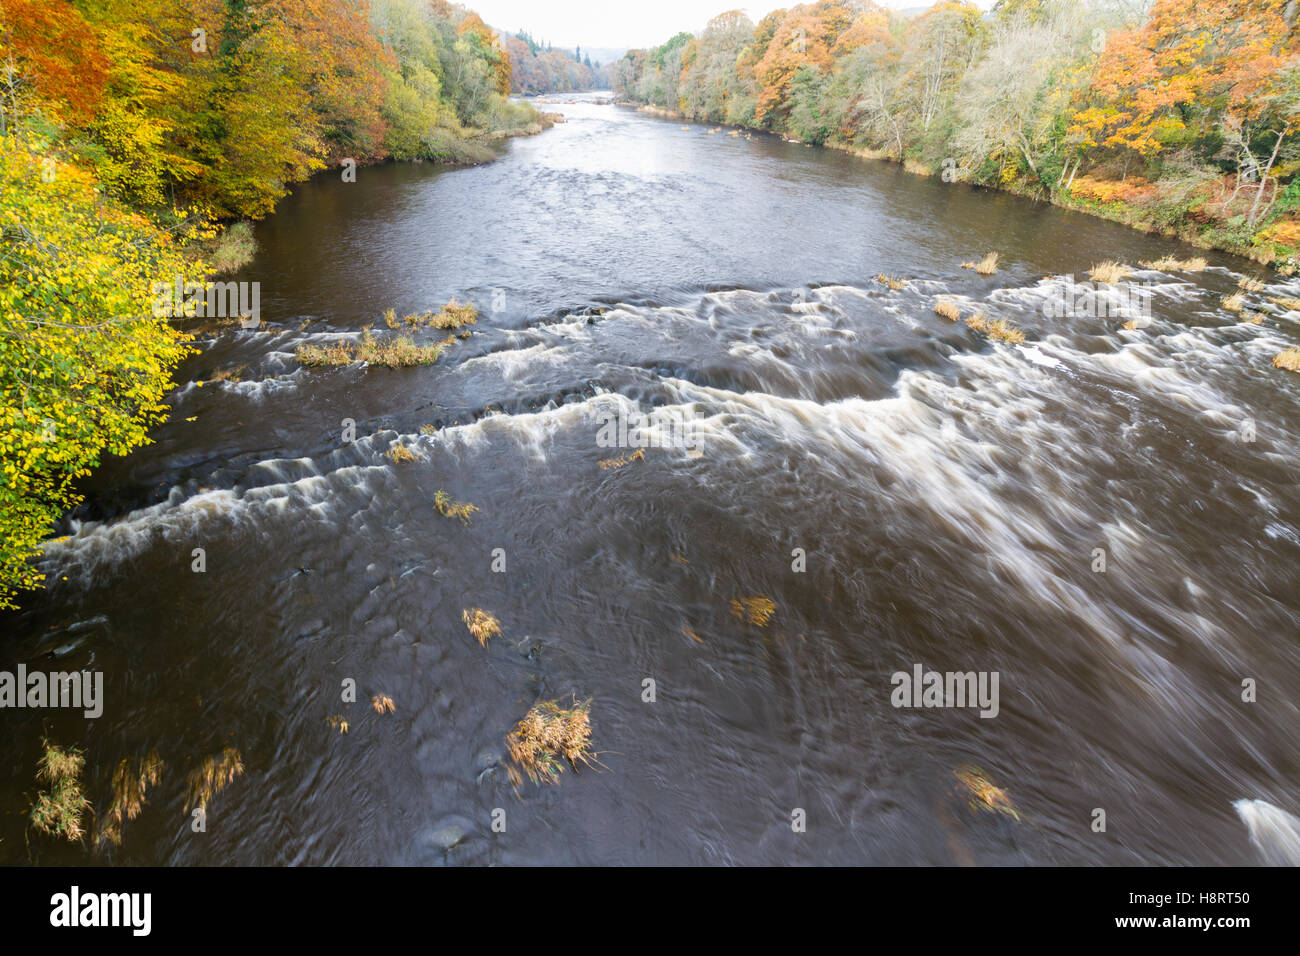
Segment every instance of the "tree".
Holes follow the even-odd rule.
[[[42,576],[29,562],[52,523],[79,500],[72,483],[95,467],[104,453],[122,455],[148,441],[148,431],[167,416],[163,397],[173,386],[169,371],[186,352],[185,337],[163,319],[153,318],[151,283],[160,277],[203,276],[204,266],[186,261],[184,235],[170,235],[125,209],[103,200],[92,178],[75,167],[60,163],[49,177],[47,159],[24,144],[12,128],[0,140],[0,218],[5,254],[0,260],[0,608],[13,607],[17,591],[38,586]]]

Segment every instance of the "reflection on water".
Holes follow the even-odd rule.
[[[1097,220],[772,139],[711,136],[613,106],[566,105],[570,121],[477,169],[365,168],[354,185],[327,175],[303,187],[258,229],[259,257],[238,279],[261,282],[263,329],[221,331],[182,369],[173,418],[149,448],[104,466],[88,483],[88,502],[45,555],[52,586],[6,619],[0,666],[104,672],[104,716],[15,709],[0,713],[13,757],[0,772],[0,860],[27,860],[22,830],[42,734],[85,748],[87,795],[107,807],[118,761],[157,753],[166,768],[111,853],[34,841],[40,862],[223,863],[1257,863],[1295,852],[1297,710],[1300,379],[1268,364],[1296,336],[1293,322],[1222,310],[1248,263],[1216,256],[1202,273],[1139,270],[1126,281],[1144,291],[1112,310],[1087,308],[1086,270],[1105,258],[1136,264],[1189,250]],[[430,368],[299,370],[294,349],[353,335],[384,312],[434,309],[454,295],[480,304],[480,323]],[[504,737],[537,699],[588,698],[600,767],[515,793],[505,773]],[[997,674],[998,708],[893,706],[893,674]],[[597,440],[603,423],[649,415],[690,425],[691,441],[658,441],[639,454]],[[208,832],[190,830],[186,779],[234,750],[244,772],[207,799]],[[1025,343],[1005,344],[934,313],[941,299],[1023,330]],[[462,620],[471,607],[493,613],[503,632],[482,647]],[[1273,276],[1250,305],[1300,294],[1300,284]],[[479,508],[462,522],[438,512],[437,492]],[[996,249],[1001,269],[987,278],[959,266]],[[392,463],[394,443],[410,446],[416,461]],[[493,809],[505,809],[506,832],[491,831]]]

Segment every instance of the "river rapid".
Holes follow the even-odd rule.
[[[1198,250],[1076,213],[778,139],[656,119],[623,107],[580,102],[560,106],[568,121],[477,168],[387,165],[308,181],[256,228],[259,254],[234,280],[260,283],[261,328],[197,326],[203,351],[180,368],[173,414],[152,445],[101,467],[41,560],[51,585],[1,619],[0,668],[103,672],[103,715],[92,722],[69,710],[0,710],[11,757],[0,770],[0,862],[185,864],[1256,864],[1279,852],[1298,811],[1300,376],[1269,365],[1296,338],[1298,312],[1248,319],[1273,297],[1300,297],[1300,283],[1216,253],[1203,272],[1143,270],[1138,263]],[[86,795],[104,812],[119,762],[156,751],[165,768],[118,845],[58,844],[24,834],[42,735],[86,750]],[[295,349],[354,337],[384,313],[435,310],[453,296],[479,305],[479,323],[430,367],[301,369]],[[536,700],[588,698],[599,763],[546,787],[508,782],[503,738]],[[997,708],[897,706],[895,674],[935,671],[997,675]],[[205,833],[192,830],[185,777],[230,746],[244,771],[207,801]],[[941,298],[1024,330],[1023,344],[1002,343],[933,312]],[[504,632],[484,649],[468,634],[461,611],[475,606],[496,614]],[[1089,285],[1087,270],[1108,259],[1136,269],[1119,287]],[[1243,275],[1266,282],[1239,313],[1221,306]],[[437,491],[478,507],[467,524],[438,514]],[[624,448],[600,440],[606,422],[631,423]],[[990,277],[960,266],[993,250],[1001,263]],[[982,805],[966,785],[975,778],[1001,789]],[[771,601],[770,620],[746,612],[753,597]],[[409,446],[417,460],[392,463],[393,444]]]

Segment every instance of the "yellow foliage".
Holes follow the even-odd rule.
[[[186,260],[185,247],[199,236],[205,223],[184,224],[171,236],[100,195],[88,177],[63,163],[47,167],[44,159],[13,135],[0,137],[0,225],[6,254],[0,258],[0,608],[13,607],[16,590],[37,587],[43,576],[29,563],[52,522],[79,501],[73,485],[97,465],[104,452],[121,455],[149,441],[149,431],[167,417],[163,396],[173,387],[171,372],[188,350],[185,335],[152,313],[154,282],[173,283],[177,277],[202,278],[207,268]]]

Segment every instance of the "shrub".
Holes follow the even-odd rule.
[[[251,223],[242,221],[233,223],[227,227],[217,236],[207,243],[208,257],[215,273],[220,274],[234,272],[251,262],[256,253],[257,247]]]

